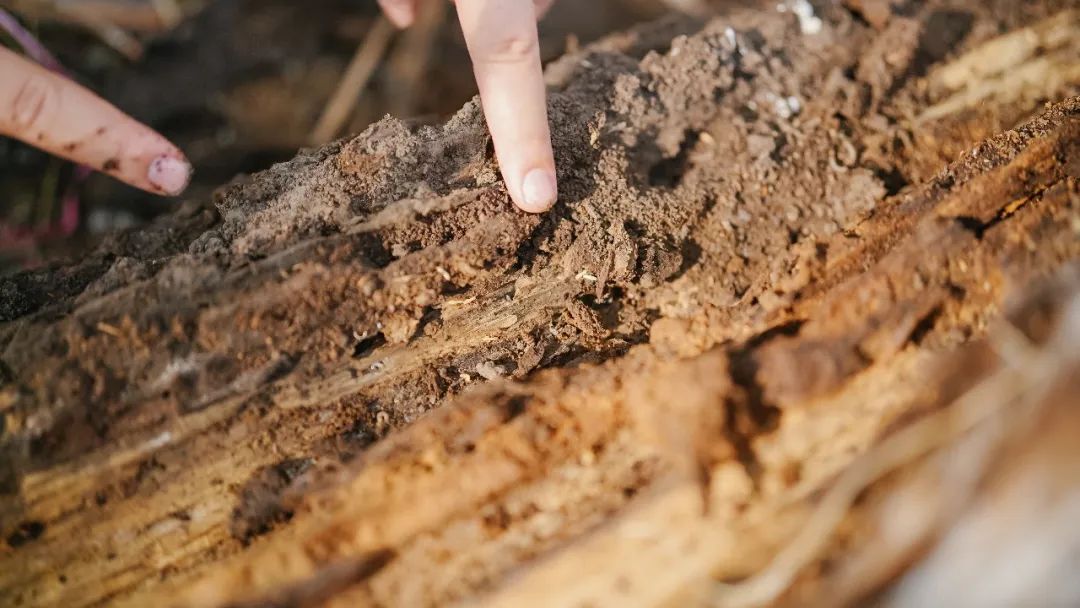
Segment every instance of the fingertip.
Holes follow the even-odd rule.
[[[190,183],[193,171],[192,166],[188,160],[181,155],[166,154],[154,158],[150,163],[147,170],[147,180],[154,188],[165,195],[174,196],[181,194]]]
[[[537,38],[536,7],[533,0],[459,0],[458,14],[472,61],[485,116],[506,185],[516,206],[529,213],[543,213],[554,205],[559,195],[547,115],[546,92]]]
[[[548,169],[536,168],[528,172],[522,180],[520,200],[515,201],[519,208],[530,213],[542,213],[549,210],[555,203],[558,197],[558,188],[557,179],[554,172]]]

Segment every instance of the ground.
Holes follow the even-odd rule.
[[[311,146],[316,124],[353,53],[366,42],[380,12],[372,1],[334,0],[300,3],[283,0],[133,0],[127,4],[129,14],[175,3],[192,14],[175,27],[144,36],[140,59],[129,59],[89,33],[68,24],[33,18],[50,3],[39,0],[14,0],[14,8],[25,8],[28,24],[75,77],[126,112],[178,143],[197,168],[187,197],[207,200],[213,191],[240,173],[256,171],[293,157],[299,148]],[[0,210],[0,235],[6,225],[23,233],[35,228],[39,238],[0,243],[0,269],[38,266],[59,255],[74,255],[112,230],[142,223],[174,207],[174,202],[137,191],[106,177],[77,175],[72,165],[11,140],[0,140],[0,196],[7,202]],[[436,11],[428,9],[434,22],[389,40],[374,73],[354,103],[339,134],[357,133],[389,113],[415,124],[438,124],[476,93],[465,45],[451,10]],[[663,7],[653,0],[598,0],[560,3],[541,24],[541,45],[545,61],[555,59],[568,47],[661,15]],[[62,225],[65,194],[75,194],[79,205],[75,220]],[[76,0],[103,6],[118,0]]]
[[[984,577],[1010,568],[992,559],[1033,545],[1047,562],[1040,572],[1061,572],[1080,544],[1067,523],[1075,488],[1076,257],[1080,254],[1080,105],[1075,3],[948,0],[885,3],[854,1],[727,8],[710,20],[670,17],[583,47],[549,64],[550,108],[562,196],[553,212],[537,217],[514,211],[500,182],[479,107],[470,101],[443,125],[418,125],[387,117],[356,136],[308,151],[137,229],[113,235],[77,262],[17,273],[0,280],[0,408],[5,420],[0,442],[0,586],[17,605],[436,605],[477,601],[497,605],[803,605],[814,602],[922,605],[945,592],[935,580],[974,580],[957,600],[1076,598],[1063,577]],[[1003,532],[993,516],[1013,514]]]

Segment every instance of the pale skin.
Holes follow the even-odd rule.
[[[108,174],[137,188],[163,195],[178,195],[187,187],[192,167],[182,152],[162,136],[129,117],[82,86],[0,46],[0,135],[12,137],[74,162]],[[546,100],[537,36],[537,21],[555,0],[456,0],[457,11],[472,61],[482,103],[506,187],[514,203],[525,212],[538,213],[548,210],[557,200],[557,183],[546,108]],[[420,3],[446,0],[378,0],[389,21],[401,28],[410,26]]]
[[[135,187],[162,195],[176,195],[183,191],[190,179],[191,167],[181,151],[159,134],[130,118],[82,86],[0,46],[0,134],[18,139],[51,153],[108,174]]]

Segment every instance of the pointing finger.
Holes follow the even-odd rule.
[[[514,202],[522,209],[529,212],[542,212],[551,207],[557,199],[557,183],[546,108],[546,91],[543,79],[536,26],[537,14],[534,0],[457,0],[458,13],[471,57],[485,113],[504,180]]]
[[[191,167],[182,152],[160,135],[124,114],[80,85],[31,62],[0,46],[0,133],[20,140],[54,154],[107,173],[133,186],[158,194],[175,195],[184,190],[190,178]]]

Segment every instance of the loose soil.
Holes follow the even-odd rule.
[[[35,1],[17,3],[30,9],[26,21],[76,78],[133,117],[157,130],[183,149],[197,169],[186,196],[208,200],[213,191],[240,173],[252,172],[293,157],[299,148],[310,146],[312,131],[358,47],[365,43],[380,13],[377,3],[352,0],[327,0],[302,4],[286,0],[182,0],[179,5],[192,14],[173,29],[144,37],[144,54],[137,62],[124,57],[84,30],[33,19]],[[62,194],[77,194],[80,205],[78,231],[39,237],[35,243],[0,243],[0,272],[38,266],[51,254],[84,250],[113,229],[143,223],[171,208],[172,202],[125,186],[102,174],[83,179],[72,175],[72,165],[17,142],[0,139],[0,223],[27,229],[57,224]],[[390,113],[414,124],[442,123],[477,92],[465,45],[452,10],[444,10],[434,24],[396,35],[386,50],[384,59],[361,94],[342,133],[357,133]],[[586,3],[562,2],[542,21],[540,45],[545,62],[558,57],[569,44],[580,44],[655,17],[664,11],[655,0],[595,0]]]
[[[672,18],[606,39],[552,63],[546,72],[562,199],[552,212],[536,217],[515,212],[500,181],[478,102],[470,102],[442,127],[412,126],[388,117],[360,135],[302,154],[141,228],[113,236],[78,262],[0,278],[0,533],[0,589],[14,605],[439,605],[463,600],[528,606],[734,602],[715,585],[757,573],[808,518],[815,501],[837,476],[900,428],[942,408],[1003,365],[982,340],[1011,301],[1040,301],[1029,294],[1079,255],[1080,108],[1075,1],[948,0],[878,3],[815,4],[813,16],[787,8],[737,8],[708,22]],[[1015,322],[1035,339],[1054,325],[1069,288],[1019,311]],[[823,558],[781,602],[836,596]],[[903,568],[863,578],[848,602],[876,593]],[[1066,30],[1019,55],[999,52],[1029,37]],[[875,543],[873,534],[853,534],[841,557]],[[1042,69],[1060,77],[1022,79]],[[853,529],[874,530],[866,514]]]

